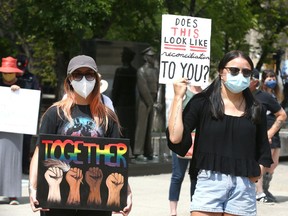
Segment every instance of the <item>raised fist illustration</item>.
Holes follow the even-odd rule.
[[[102,170],[97,167],[90,167],[88,171],[86,171],[85,175],[85,179],[88,184],[90,188],[90,190],[87,202],[89,204],[101,204],[102,200],[101,199],[101,193],[100,189],[103,176]]]
[[[120,192],[124,184],[124,178],[122,174],[118,173],[112,173],[107,177],[106,181],[106,184],[108,188],[109,193],[108,198],[107,205],[111,205],[120,206]]]
[[[83,177],[82,170],[78,168],[70,168],[66,175],[66,180],[68,183],[70,187],[69,195],[67,200],[67,204],[71,204],[76,205],[80,204],[80,185],[82,182]]]
[[[63,178],[63,170],[57,167],[49,167],[47,171],[45,172],[44,176],[49,186],[49,190],[48,194],[47,201],[54,202],[60,202],[61,200],[60,188],[60,184]]]

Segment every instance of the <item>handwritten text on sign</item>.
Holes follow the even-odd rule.
[[[198,84],[200,85],[208,82],[210,67],[210,49],[211,27],[211,20],[209,19],[185,16],[167,15],[162,15],[162,30],[161,53],[160,73],[159,78],[159,83],[170,83],[174,80],[183,77],[188,79],[193,84]]]

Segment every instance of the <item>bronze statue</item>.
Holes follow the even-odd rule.
[[[151,136],[153,120],[153,108],[157,99],[158,85],[158,78],[159,72],[155,65],[155,53],[151,47],[149,47],[141,52],[145,61],[144,65],[140,67],[137,71],[137,88],[139,96],[137,118],[137,123],[135,135],[134,154],[136,156],[136,160],[143,161],[149,160],[153,160],[153,149],[151,143]]]

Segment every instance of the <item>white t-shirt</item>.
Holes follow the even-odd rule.
[[[103,94],[101,94],[103,99],[103,103],[109,108],[113,111],[115,111],[114,108],[112,100],[107,96]]]

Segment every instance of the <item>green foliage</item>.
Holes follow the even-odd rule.
[[[42,39],[42,40],[37,41],[37,45],[35,45],[33,49],[34,53],[33,56],[33,62],[30,63],[31,71],[39,77],[41,82],[42,83],[51,87],[56,87],[57,83],[57,79],[54,68],[55,66],[55,52],[53,49],[53,42],[51,41],[47,41],[46,39]]]
[[[263,36],[257,40],[260,46],[260,50],[258,47],[255,48],[259,55],[261,55],[260,59],[257,65],[257,68],[260,69],[263,63],[271,61],[272,53],[276,52],[277,50],[285,48],[286,44],[281,44],[280,41],[281,37],[288,34],[288,2],[285,0],[276,0],[272,1],[260,0],[251,0],[251,11],[255,14],[255,18],[254,29]]]
[[[67,1],[53,0],[0,0],[0,56],[15,55],[19,52],[23,52],[31,58],[33,72],[40,76],[42,81],[55,85],[60,78],[65,75],[63,68],[59,68],[59,64],[55,59],[63,56],[63,67],[70,57],[80,52],[82,39],[88,39],[97,38],[101,39],[145,42],[150,44],[159,50],[161,37],[161,16],[166,13],[207,18],[212,19],[212,28],[211,49],[212,67],[228,50],[237,49],[247,51],[251,49],[244,37],[252,27],[264,35],[259,41],[260,48],[259,54],[265,57],[278,48],[276,45],[281,34],[287,34],[287,28],[288,18],[287,11],[288,6],[286,0],[276,0],[272,1],[262,0],[166,0],[125,0],[121,1],[113,0],[71,0]]]
[[[112,12],[113,16],[113,22],[110,27],[105,38],[109,40],[115,40],[132,41],[145,42],[155,46],[159,46],[161,38],[161,18],[163,13],[167,13],[163,5],[162,1],[153,0],[149,1],[141,1],[127,0],[125,1],[121,1],[114,5]]]

